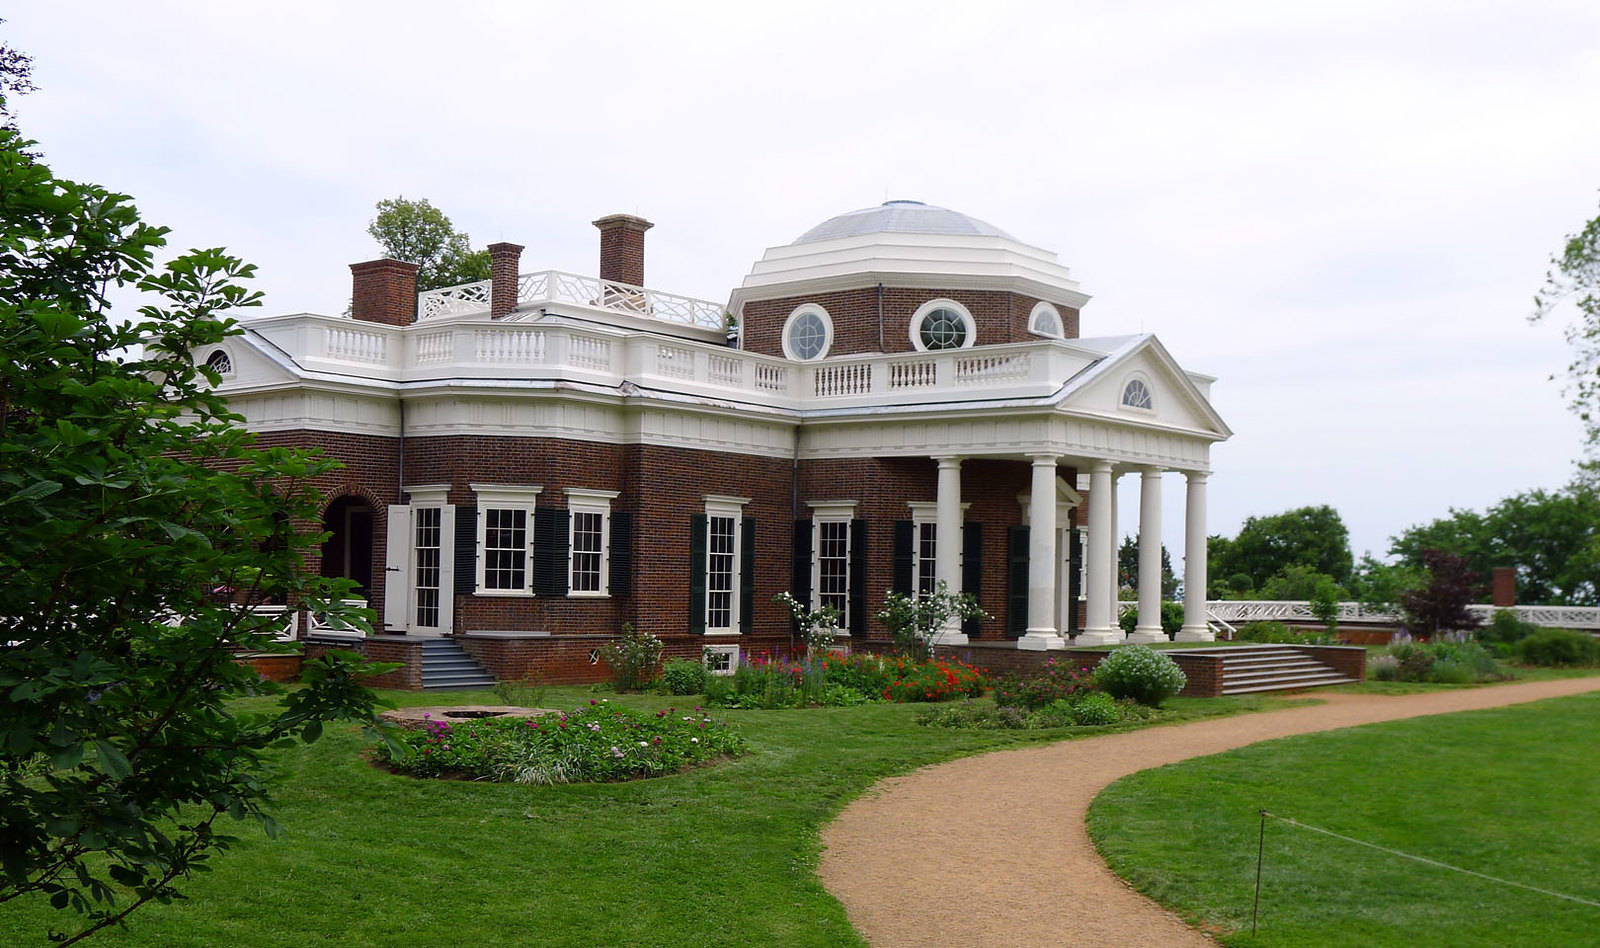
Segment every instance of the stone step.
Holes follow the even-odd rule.
[[[1328,677],[1306,682],[1294,681],[1277,681],[1265,684],[1237,687],[1225,685],[1220,692],[1224,695],[1230,695],[1282,690],[1291,690],[1304,688],[1356,683],[1354,679],[1333,674]]]

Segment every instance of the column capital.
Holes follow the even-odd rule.
[[[1190,483],[1204,484],[1208,479],[1209,475],[1209,471],[1187,470],[1182,472]]]
[[[1113,464],[1110,460],[1102,459],[1098,459],[1091,462],[1089,466],[1091,473],[1105,474],[1109,474],[1113,473]]]
[[[1155,465],[1142,465],[1137,469],[1141,474],[1152,475],[1158,475],[1166,473],[1166,469]]]
[[[1030,460],[1034,466],[1049,466],[1054,467],[1058,465],[1062,455],[1054,454],[1035,453],[1026,455]]]
[[[933,455],[932,458],[942,467],[949,465],[959,465],[965,458],[959,455]]]

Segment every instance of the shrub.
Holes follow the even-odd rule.
[[[1174,601],[1162,601],[1160,608],[1160,622],[1163,633],[1170,637],[1182,629],[1184,618],[1184,604]],[[1118,616],[1119,627],[1126,633],[1131,633],[1137,628],[1137,605],[1133,604],[1122,608]]]
[[[1585,666],[1600,663],[1600,643],[1588,634],[1564,629],[1542,629],[1516,643],[1514,650],[1517,660],[1523,664],[1553,666]]]
[[[649,632],[636,632],[631,623],[623,623],[621,637],[602,646],[603,655],[612,672],[612,681],[617,691],[622,692],[640,690],[654,679],[663,649],[662,642]]]
[[[1380,654],[1370,657],[1367,663],[1367,673],[1373,680],[1384,681],[1393,681],[1398,680],[1400,662],[1395,656],[1388,654]]]
[[[1040,670],[1026,675],[1010,675],[997,682],[994,689],[995,704],[1004,707],[1019,707],[1029,710],[1038,709],[1058,700],[1069,700],[1094,689],[1092,671],[1087,667],[1049,658]]]
[[[939,582],[934,592],[911,597],[892,590],[886,594],[884,607],[874,616],[889,629],[897,651],[903,656],[926,658],[932,657],[935,637],[951,620],[982,620],[990,618],[970,593],[953,593],[945,582]]]
[[[1187,677],[1172,660],[1145,646],[1134,645],[1114,649],[1094,670],[1094,680],[1099,687],[1115,698],[1131,698],[1154,708],[1183,689]]]
[[[1082,695],[1071,707],[1072,723],[1081,726],[1099,726],[1117,723],[1121,717],[1116,701],[1106,692],[1092,692]]]
[[[1522,620],[1512,611],[1508,609],[1496,610],[1490,622],[1476,630],[1477,640],[1492,647],[1499,646],[1511,647],[1538,632],[1541,627]]]
[[[897,674],[882,693],[884,699],[898,703],[927,701],[932,702],[943,701],[962,696],[975,697],[982,694],[984,688],[982,676],[976,669],[958,661],[912,662],[902,658],[895,661]]]
[[[377,756],[398,772],[421,777],[443,776],[537,784],[626,780],[672,773],[718,757],[743,753],[743,739],[735,732],[696,709],[693,714],[681,714],[674,708],[652,714],[613,707],[602,700],[565,714],[555,713],[533,718],[494,718],[458,723],[429,719],[424,729],[399,731],[393,744],[378,745]]]
[[[1424,644],[1415,642],[1406,637],[1397,637],[1385,652],[1368,659],[1368,674],[1375,680],[1459,684],[1503,679],[1510,677],[1489,651],[1467,635],[1444,635],[1436,642]]]
[[[1334,640],[1332,635],[1326,632],[1312,632],[1293,629],[1278,620],[1250,622],[1240,626],[1235,635],[1235,640],[1267,644],[1333,644]]]
[[[506,681],[496,681],[493,691],[502,704],[515,707],[539,708],[542,703],[545,690],[543,686],[536,685],[530,678],[516,682]]]
[[[680,659],[666,663],[662,668],[661,681],[667,693],[677,696],[697,695],[705,692],[707,675],[704,665],[700,662]]]

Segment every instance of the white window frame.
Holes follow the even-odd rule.
[[[838,637],[849,637],[850,618],[849,605],[852,592],[850,569],[851,559],[854,554],[851,527],[855,514],[856,501],[813,501],[808,503],[812,513],[811,599],[809,605],[814,611],[822,606],[821,574],[822,558],[822,532],[824,524],[845,524],[845,584],[843,608],[839,609],[840,615]]]
[[[787,358],[797,361],[815,361],[826,357],[830,350],[834,337],[834,329],[830,314],[821,306],[814,303],[804,303],[797,307],[788,317],[783,327],[781,338],[782,350]],[[799,319],[809,314],[819,316],[824,328],[824,337],[822,347],[816,355],[808,357],[802,355],[791,346],[790,333],[794,325]]]
[[[926,302],[917,309],[909,323],[909,337],[916,351],[957,351],[953,349],[929,350],[922,340],[920,329],[923,318],[936,309],[949,309],[959,316],[963,324],[965,331],[963,343],[957,349],[971,348],[976,342],[976,328],[975,321],[967,308],[958,302],[947,298],[936,298]]]
[[[929,568],[936,571],[938,537],[937,536],[937,502],[907,502],[913,524],[912,549],[912,592],[915,597],[920,597],[923,593],[921,588],[923,576],[922,569],[921,543],[924,526],[934,531],[935,557]],[[961,522],[964,527],[966,514],[970,506],[970,502],[963,502],[961,506]],[[930,589],[937,589],[936,573],[928,577]],[[964,552],[958,552],[958,570],[964,563]]]
[[[612,491],[569,488],[565,492],[569,515],[568,558],[568,596],[575,598],[609,598],[609,563],[611,502],[619,495],[619,491]],[[578,520],[579,514],[600,515],[600,550],[598,590],[578,590],[576,582]]]
[[[534,528],[537,497],[544,489],[540,486],[527,486],[471,483],[470,486],[477,498],[475,595],[487,597],[532,597],[534,576]],[[524,510],[525,527],[523,557],[523,586],[516,589],[488,588],[486,584],[487,558],[486,535],[489,510]]]
[[[1155,389],[1146,375],[1140,371],[1130,374],[1124,378],[1117,394],[1117,406],[1120,410],[1150,414],[1155,414]],[[1151,404],[1147,406],[1129,405],[1125,400],[1128,390],[1135,381],[1142,385]]]
[[[706,599],[704,604],[707,636],[728,636],[741,634],[740,619],[741,605],[740,590],[744,552],[742,548],[743,524],[743,508],[750,502],[750,498],[721,495],[704,495],[704,510],[707,522],[705,593]],[[712,626],[711,621],[712,614],[711,599],[714,591],[711,584],[712,528],[716,518],[731,518],[733,522],[732,539],[732,557],[729,596],[729,626]]]
[[[207,353],[201,364],[213,368],[222,379],[230,378],[235,375],[237,368],[237,363],[233,353],[227,346],[217,346]],[[219,354],[227,359],[228,366],[226,370],[218,369],[211,365],[211,360]]]
[[[1028,319],[1028,332],[1047,338],[1065,339],[1065,322],[1060,312],[1053,304],[1041,300],[1033,308]],[[1052,332],[1043,330],[1039,326],[1040,319],[1047,316],[1053,317],[1055,322],[1056,330]]]
[[[737,644],[706,645],[702,652],[702,662],[708,673],[715,676],[729,676],[733,675],[740,662],[740,653],[741,647]],[[724,669],[716,666],[721,663],[712,661],[726,656],[728,666]]]

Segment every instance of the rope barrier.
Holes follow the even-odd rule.
[[[1336,832],[1262,810],[1263,832],[1265,819],[1269,818],[1301,828],[1326,835],[1343,841],[1435,867],[1450,870],[1493,882],[1523,889],[1555,898],[1600,908],[1599,902],[1489,875],[1340,834]]]

